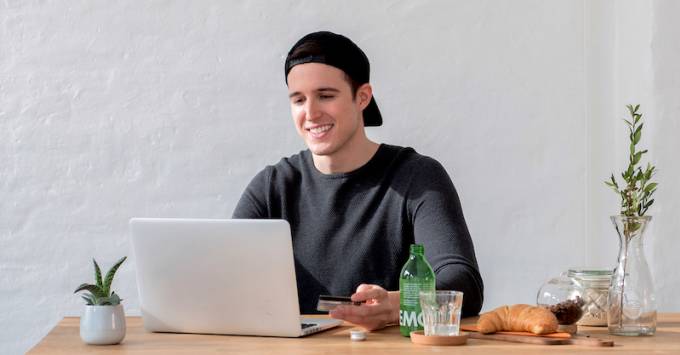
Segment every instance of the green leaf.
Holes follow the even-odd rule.
[[[114,278],[116,272],[123,262],[126,260],[127,256],[125,256],[115,263],[107,273],[103,283],[105,296],[109,295],[110,288]]]
[[[637,144],[640,140],[641,136],[641,131],[639,130],[637,130],[634,135],[633,144]]]
[[[644,180],[643,179],[644,174],[643,173],[641,169],[639,168],[638,167],[637,173],[635,177],[635,180],[640,181]]]
[[[82,291],[88,291],[92,293],[95,297],[104,297],[106,296],[103,291],[102,289],[95,285],[89,284],[82,284],[73,292],[76,293]]]
[[[626,105],[626,106],[628,109],[631,116],[634,114],[634,109],[632,105]]]
[[[650,193],[652,191],[657,187],[658,183],[650,183],[645,187],[643,191],[646,193]]]
[[[634,126],[633,125],[631,122],[625,119],[622,120],[630,127]]]
[[[95,280],[96,284],[98,287],[103,288],[101,271],[99,266],[94,258],[93,257],[93,261],[95,270]]]
[[[104,297],[96,300],[96,304],[99,305],[118,305],[122,301],[117,294],[116,295],[114,291],[109,297]]]
[[[614,191],[618,193],[619,192],[617,186],[616,186],[610,182],[608,181],[604,181],[604,183],[608,186]]]
[[[637,104],[634,108],[634,110],[632,111],[637,112],[640,106],[640,104]]]
[[[91,295],[82,295],[81,297],[85,300],[87,305],[93,305],[96,303]]]
[[[638,164],[642,156],[643,152],[638,152],[634,154],[633,159],[633,165],[634,165]],[[640,178],[642,177],[642,173],[640,170],[640,175],[639,173]]]
[[[610,186],[610,187],[614,192],[619,193],[619,191],[616,187]]]
[[[651,179],[651,178],[654,173],[654,168],[649,162],[645,171],[645,180],[647,180]]]
[[[651,200],[646,203],[645,202],[644,208],[641,214],[639,215],[643,215],[649,208],[654,202],[654,199]]]
[[[109,298],[110,297],[103,297],[98,299],[97,299],[95,304],[98,305],[111,305]]]
[[[111,296],[109,298],[112,305],[119,305],[122,300],[114,291]]]
[[[633,155],[635,152],[635,146],[632,142],[629,147],[630,155]]]
[[[634,135],[637,136],[637,135],[641,135],[641,130],[644,124],[645,123],[641,123],[635,130],[635,131]]]

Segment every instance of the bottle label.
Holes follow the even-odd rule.
[[[412,330],[422,330],[424,325],[423,316],[421,310],[419,298],[419,292],[422,290],[428,290],[433,288],[430,282],[426,282],[413,280],[403,280],[400,289],[400,326],[408,328]]]
[[[423,320],[423,316],[422,312],[411,311],[405,310],[400,310],[400,326],[412,328],[418,328],[424,326]]]

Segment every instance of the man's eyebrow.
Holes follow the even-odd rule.
[[[316,92],[340,92],[340,90],[332,87],[322,87],[317,89],[313,90]],[[297,91],[293,92],[294,93],[289,94],[289,98],[291,98],[295,96],[301,95],[301,92]]]
[[[341,91],[337,89],[332,87],[323,87],[316,90],[314,90],[318,92],[321,91],[326,91],[339,92]]]

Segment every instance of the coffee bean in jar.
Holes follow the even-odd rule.
[[[583,313],[583,308],[584,302],[582,298],[578,296],[574,299],[569,299],[553,305],[549,306],[548,308],[556,317],[560,325],[570,325],[576,323],[582,317]]]

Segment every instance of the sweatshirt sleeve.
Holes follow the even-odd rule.
[[[271,172],[271,167],[267,167],[256,175],[245,189],[233,212],[232,217],[234,219],[265,219],[271,217],[269,216],[268,199],[269,183]]]
[[[436,275],[436,289],[463,291],[463,303],[462,316],[473,316],[478,314],[481,309],[483,301],[483,283],[476,259],[473,243],[466,225],[458,195],[452,182],[446,171],[440,163],[430,157],[422,157],[411,182],[409,189],[409,204],[416,243],[424,245],[425,255]]]

